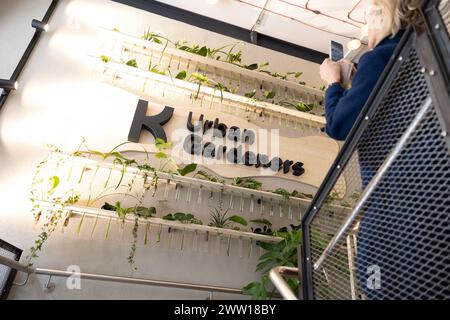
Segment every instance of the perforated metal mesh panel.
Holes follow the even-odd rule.
[[[450,152],[442,134],[442,129],[433,102],[418,124],[405,141],[401,140],[431,96],[416,50],[411,46],[403,56],[400,68],[385,95],[358,142],[349,162],[341,170],[340,176],[327,197],[324,205],[314,215],[309,227],[311,258],[313,266],[312,279],[314,298],[319,299],[450,299]],[[341,205],[342,211],[331,211],[329,204]],[[386,163],[394,153],[396,155],[392,163]],[[348,222],[348,228],[342,228]]]

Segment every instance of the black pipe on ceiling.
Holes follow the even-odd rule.
[[[170,5],[154,0],[112,0],[112,1],[124,4],[175,20],[230,37],[276,51],[280,52],[309,61],[316,63],[322,63],[324,59],[329,56],[321,52],[263,34],[257,33],[256,36],[254,31],[243,28],[221,21]]]

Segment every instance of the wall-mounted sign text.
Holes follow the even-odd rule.
[[[220,122],[219,118],[212,120],[205,119],[202,113],[197,122],[193,123],[193,112],[189,112],[186,127],[190,133],[185,137],[183,144],[183,149],[187,154],[201,156],[205,158],[220,160],[224,159],[233,164],[242,164],[242,165],[266,168],[276,172],[282,171],[285,175],[292,171],[293,176],[300,176],[305,173],[303,162],[295,162],[291,160],[283,160],[278,155],[271,158],[266,154],[250,151],[248,147],[254,144],[256,140],[256,135],[255,131],[247,129],[242,129],[236,126],[229,126]],[[173,116],[174,108],[166,106],[160,114],[152,116],[147,116],[148,101],[139,100],[129,133],[128,141],[139,143],[141,131],[144,129],[148,131],[156,138],[160,138],[167,142],[167,136],[163,127]],[[207,135],[210,135],[214,141],[203,141]],[[226,140],[231,143],[223,143]],[[218,143],[215,141],[223,141]]]

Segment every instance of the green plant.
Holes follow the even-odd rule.
[[[220,83],[217,83],[214,87],[214,89],[218,89],[220,91],[221,97],[221,103],[223,100],[223,92],[230,92],[230,91],[227,87]]]
[[[126,217],[130,214],[134,215],[134,223],[132,231],[132,240],[129,255],[126,259],[132,268],[137,269],[134,265],[135,265],[135,257],[137,245],[138,232],[139,224],[139,218],[146,219],[153,217],[156,213],[156,207],[145,207],[136,205],[136,206],[128,208],[123,208],[120,202],[116,202],[114,206],[106,202],[101,208],[105,210],[115,211],[119,218],[123,222],[125,221]]]
[[[183,71],[181,71],[174,77],[177,79],[182,80],[186,79],[187,75],[187,73],[184,69]]]
[[[158,69],[157,67],[154,67],[149,70],[150,72],[155,73],[161,75],[166,75],[166,72]]]
[[[276,92],[272,90],[273,91],[266,91],[268,90],[264,91],[264,95],[263,93],[264,96],[267,100],[272,99],[276,96]]]
[[[41,231],[34,243],[34,246],[30,248],[30,252],[27,258],[28,265],[32,265],[31,260],[38,257],[37,253],[42,250],[43,245],[54,231],[62,217],[62,215],[66,206],[76,204],[79,200],[80,195],[75,193],[64,199],[58,197],[53,199],[54,205],[52,209],[46,211],[46,221],[41,228]],[[44,210],[40,210],[39,216],[40,218]]]
[[[219,208],[215,208],[210,212],[211,222],[210,220],[209,226],[220,228],[225,228],[238,229],[235,224],[236,223],[244,226],[248,225],[248,223],[243,217],[236,215],[228,216],[228,213],[229,209],[228,209],[224,211]]]
[[[213,58],[217,60],[221,60],[223,55],[225,57],[225,61],[231,63],[235,64],[236,63],[241,62],[241,52],[233,53],[234,49],[239,42],[234,44],[226,45],[222,47],[218,48],[212,48],[205,46],[201,46],[197,44],[188,45],[187,41],[177,41],[174,46],[178,49],[205,57]],[[229,51],[225,53],[224,49],[230,47],[231,47]]]
[[[172,174],[177,173],[181,175],[185,175],[191,172],[196,170],[196,165],[192,164],[188,165],[182,169],[180,169],[173,158],[168,154],[167,150],[172,149],[172,142],[166,142],[159,138],[155,138],[155,145],[157,152],[155,155],[156,158],[159,159],[159,166],[158,170],[161,171],[167,172]]]
[[[265,219],[256,219],[249,222],[259,225],[259,227],[255,228],[251,228],[252,232],[256,233],[257,234],[272,235],[273,233],[272,228],[271,230],[272,224],[269,220]]]
[[[189,46],[186,41],[180,42],[181,41],[177,41],[175,44],[175,47],[180,50],[188,52],[202,56],[206,57],[211,51],[211,49],[205,46],[199,47],[201,46],[197,44]]]
[[[29,265],[32,265],[32,260],[37,257],[43,246],[50,236],[55,230],[65,211],[67,216],[71,215],[64,207],[75,204],[80,200],[80,194],[73,189],[65,190],[60,188],[61,180],[56,174],[49,177],[43,175],[48,164],[55,159],[55,155],[62,151],[54,146],[48,146],[49,152],[47,156],[35,167],[35,171],[32,178],[30,194],[30,200],[32,204],[31,212],[34,218],[36,225],[40,220],[45,219],[38,235],[26,258]],[[37,200],[52,202],[52,206],[48,208],[44,208]],[[56,168],[63,163],[62,158],[57,157]]]
[[[262,186],[262,183],[252,178],[247,178],[235,177],[233,180],[232,185],[250,189],[255,190],[260,190]]]
[[[251,90],[253,91],[244,94],[245,97],[252,99],[256,96],[256,91],[257,93],[256,89]]]
[[[207,84],[208,83],[208,79],[206,75],[198,73],[192,73],[189,78],[189,82],[190,81],[193,79],[198,85],[198,90],[197,90],[195,98],[197,99],[199,95],[201,87],[201,85]]]
[[[81,151],[81,147],[76,151],[71,154],[72,156],[95,155],[101,157],[102,161],[112,157],[114,165],[122,165],[121,172],[121,176],[119,181],[116,186],[116,190],[120,186],[123,179],[128,166],[133,165],[138,163],[133,159],[127,158],[117,151],[116,150],[120,147],[130,142],[125,142],[118,145],[108,152],[103,152],[96,150],[89,149],[89,147],[85,144],[85,140],[82,143],[86,148],[87,151]],[[144,148],[144,150],[148,158],[148,154]],[[106,183],[105,186],[109,180],[109,175]]]
[[[294,190],[291,194],[292,197],[294,197],[302,199],[311,200],[313,199],[313,195],[311,194],[303,193],[296,190]]]
[[[218,228],[224,228],[239,229],[236,224],[244,226],[248,225],[248,223],[243,217],[236,215],[228,216],[229,208],[225,210],[223,207],[223,191],[222,189],[220,196],[217,207],[213,208],[210,212],[210,217],[211,219],[209,225],[210,226]]]
[[[295,107],[296,109],[303,112],[311,112],[314,108],[315,107],[314,104],[308,104],[301,102],[300,102],[295,105]]]
[[[226,62],[234,64],[238,64],[241,63],[242,59],[242,52],[240,51],[236,53],[234,53],[230,51],[227,56],[226,58]]]
[[[224,61],[245,69],[266,73],[270,76],[284,80],[299,79],[303,74],[302,72],[292,71],[284,73],[276,72],[272,72],[265,69],[269,64],[268,62],[258,63],[242,64],[242,51],[235,51],[236,46],[241,42],[223,46],[219,48],[211,48],[204,45],[194,44],[190,45],[185,41],[178,41],[174,42],[158,34],[147,30],[140,38],[163,45],[164,40],[165,42],[158,64],[153,65],[153,51],[150,57],[150,62],[147,71],[162,75],[168,75],[172,78],[170,67],[170,61],[165,71],[157,67],[161,64],[162,57],[169,43],[174,44],[175,48],[198,55]],[[214,81],[203,74],[195,72],[188,76],[187,71],[183,70],[176,74],[175,79],[184,80],[198,84],[197,92],[192,97],[196,99],[199,97],[201,86],[205,85],[220,91],[221,97],[221,101],[223,101],[223,92],[237,92],[237,88],[229,88],[222,84]],[[295,103],[287,101],[277,102],[273,100],[276,95],[275,91],[264,90],[261,84],[262,96],[267,100],[271,100],[272,103],[284,106],[288,106],[304,112],[311,112],[315,104]],[[257,90],[255,89],[250,92],[244,93],[246,97],[256,101]],[[126,65],[134,67],[138,67],[137,63],[134,58],[126,62],[122,61]],[[306,85],[305,81],[299,81],[298,84]],[[104,62],[110,61],[104,57]]]
[[[225,180],[213,175],[207,173],[204,171],[200,170],[196,172],[195,177],[200,179],[218,183],[225,184]]]
[[[276,194],[282,195],[285,200],[289,200],[291,196],[291,192],[290,192],[283,188],[278,188],[272,192]]]
[[[141,39],[152,42],[159,43],[157,44],[161,44],[164,42],[161,40],[164,40],[168,41],[168,39],[164,37],[159,34],[152,32],[151,33],[149,28],[148,30],[144,32],[144,33],[141,37]]]
[[[128,208],[122,207],[120,202],[116,202],[114,206],[106,202],[102,208],[106,210],[114,211],[123,223],[128,215],[135,217],[134,226],[132,232],[133,238],[128,261],[133,267],[136,248],[139,219],[146,219],[155,215],[156,210],[153,206],[149,208],[142,206],[145,193],[153,187],[156,193],[158,182],[158,177],[156,169],[148,163],[150,154],[143,147],[146,157],[145,162],[139,163],[134,159],[126,157],[117,150],[129,142],[122,143],[107,152],[90,149],[83,139],[79,147],[71,156],[76,157],[83,157],[98,156],[103,160],[112,159],[113,164],[121,166],[121,173],[119,182],[115,186],[107,188],[111,174],[112,168],[103,184],[105,188],[96,196],[92,196],[92,188],[89,186],[89,196],[85,205],[89,206],[106,197],[115,196],[131,197],[138,202],[135,206]],[[37,256],[37,252],[41,250],[42,246],[56,227],[62,216],[65,206],[77,203],[79,199],[79,194],[71,190],[61,195],[55,196],[61,181],[59,177],[55,175],[45,178],[40,177],[44,167],[57,153],[61,153],[60,149],[53,146],[51,152],[36,168],[32,183],[31,198],[33,205],[32,211],[36,224],[44,215],[47,220],[44,224],[42,231],[31,250],[30,259]],[[197,164],[189,164],[179,168],[172,157],[167,153],[167,149],[171,148],[171,143],[156,138],[155,145],[157,151],[154,156],[160,160],[159,170],[183,176],[196,170]],[[128,166],[133,166],[138,169],[138,173],[134,174],[127,185],[122,184]],[[137,177],[143,178],[142,190],[140,197],[131,194]],[[53,207],[45,211],[41,205],[35,203],[37,199],[53,202]],[[111,188],[127,187],[126,193],[120,192],[110,193]],[[80,233],[85,214],[83,214],[77,226],[77,233]],[[67,226],[72,212],[67,212],[63,225]],[[201,223],[198,219],[188,216],[186,219],[193,223]],[[83,168],[79,181],[81,183],[84,173],[91,168]],[[105,234],[106,238],[109,233],[109,228],[112,219],[110,217]],[[99,167],[98,166],[91,178],[90,186],[91,186]],[[93,234],[98,220],[98,215],[94,222],[91,234]],[[58,166],[65,157],[58,156]]]
[[[202,225],[203,223],[200,219],[196,218],[193,214],[187,213],[178,212],[174,214],[168,214],[162,217],[162,219],[170,221],[180,221],[181,223]]]
[[[129,66],[133,67],[138,68],[137,61],[135,59],[131,59],[129,60],[125,63],[128,67]]]
[[[264,300],[272,296],[275,290],[269,287],[269,277],[268,275],[271,269],[278,266],[297,267],[297,249],[301,239],[301,231],[298,229],[294,229],[287,232],[278,232],[277,235],[283,237],[283,240],[275,244],[262,242],[257,242],[257,245],[266,251],[264,254],[259,257],[258,263],[256,269],[257,272],[261,272],[261,279],[262,280],[250,283],[242,289],[245,294],[252,296],[253,299]],[[298,281],[290,278],[287,282],[294,292],[298,292]]]
[[[111,58],[107,56],[103,55],[101,55],[100,58],[102,61],[102,62],[107,63],[111,60]]]
[[[314,110],[315,105],[313,104],[307,104],[303,102],[299,102],[295,104],[291,102],[287,101],[281,101],[276,104],[286,107],[294,108],[299,111],[309,113]]]
[[[137,206],[126,208],[121,207],[121,203],[116,201],[115,205],[112,205],[107,202],[105,202],[105,203],[102,207],[102,209],[111,211],[115,211],[118,216],[120,220],[125,221],[125,219],[128,214],[132,214],[138,216],[136,217],[146,219],[152,217],[156,214],[156,209],[155,207],[151,207]]]
[[[192,172],[193,172],[197,169],[197,165],[198,164],[193,163],[189,164],[180,169],[178,169],[178,173],[182,176],[184,176]]]
[[[250,70],[256,70],[258,69],[258,65],[257,63],[253,63],[253,64],[241,66],[244,68]]]

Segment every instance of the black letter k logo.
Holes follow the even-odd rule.
[[[128,138],[129,141],[138,143],[139,141],[140,135],[142,128],[147,129],[155,138],[159,138],[167,142],[167,138],[164,129],[161,127],[170,120],[173,114],[174,109],[166,106],[162,112],[157,115],[151,116],[146,116],[148,102],[143,100],[139,100],[134,117],[130,130]]]

